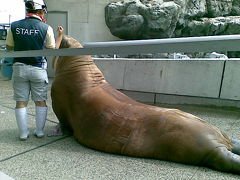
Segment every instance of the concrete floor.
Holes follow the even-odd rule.
[[[11,81],[4,81],[0,78],[0,120],[1,124],[0,129],[0,180],[14,179],[17,180],[42,180],[46,179],[51,180],[77,180],[81,179],[88,180],[149,180],[164,179],[173,180],[171,179],[211,180],[215,179],[226,180],[240,179],[240,176],[214,171],[207,168],[192,166],[157,160],[128,157],[104,153],[87,148],[78,143],[73,137],[64,136],[54,137],[47,137],[38,139],[31,135],[29,139],[23,142],[18,140],[18,133],[14,113],[14,109],[15,103],[12,99],[12,92]],[[239,109],[233,108],[221,108],[201,106],[179,105],[161,105],[180,109],[198,116],[205,119],[226,132],[229,136],[240,137],[240,113]],[[58,121],[51,108],[51,100],[49,99],[48,103],[49,107],[48,120],[46,124],[46,131],[55,126]],[[29,105],[29,127],[32,133],[35,127],[34,112],[34,105],[31,101]]]

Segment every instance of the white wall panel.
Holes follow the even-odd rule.
[[[221,98],[225,99],[240,100],[240,61],[227,61],[226,64],[224,75],[224,76],[221,93]]]
[[[96,57],[95,62],[96,64],[100,70],[101,70],[105,77],[106,81],[111,84],[114,88],[119,89],[123,89],[123,83],[125,71],[126,61],[116,60],[101,60],[100,58],[98,61]]]
[[[206,62],[198,61],[164,61],[152,60],[148,60],[122,60],[106,61],[102,64],[101,59],[97,64],[101,66],[100,68],[103,72],[110,83],[114,83],[114,86],[122,89],[127,90],[158,93],[171,94],[194,96],[207,97],[218,98],[221,84],[223,65],[224,61],[215,62],[210,61]],[[121,88],[122,84],[116,85],[123,82],[123,88]],[[122,73],[124,73],[123,81],[122,78]]]

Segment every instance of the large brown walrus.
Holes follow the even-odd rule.
[[[240,174],[240,141],[230,138],[217,128],[205,121],[195,116],[176,109],[171,109],[153,106],[140,103],[128,97],[114,88],[106,82],[103,75],[94,63],[91,56],[86,55],[82,56],[76,56],[60,57],[57,63],[55,78],[52,84],[51,94],[52,100],[52,107],[60,123],[62,129],[71,131],[76,139],[82,144],[94,149],[106,152],[138,157],[151,158],[208,167],[222,171]],[[60,48],[82,48],[81,44],[69,36],[65,36],[62,41]]]

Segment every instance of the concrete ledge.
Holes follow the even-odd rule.
[[[155,103],[156,94],[155,93],[141,92],[132,91],[124,90],[120,90],[120,91],[133,99],[141,102],[154,103]]]
[[[200,105],[222,107],[229,107],[240,108],[240,101],[234,100],[223,99],[217,98],[200,97],[188,96],[175,95],[165,94],[160,94],[143,92],[131,91],[123,90],[119,90],[123,93],[135,100],[140,102],[154,104],[166,104],[177,105],[175,104],[184,105]]]

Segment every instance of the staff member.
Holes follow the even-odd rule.
[[[20,140],[25,140],[29,137],[28,122],[28,109],[27,107],[30,93],[32,99],[35,103],[36,119],[36,129],[34,133],[37,137],[44,137],[44,128],[46,120],[48,107],[46,103],[47,98],[48,82],[48,78],[46,70],[47,60],[43,57],[20,57],[14,59],[13,69],[13,73],[12,80],[13,78],[14,99],[16,102],[15,115],[17,123],[20,133]],[[25,0],[26,13],[26,18],[12,23],[7,35],[6,44],[7,49],[16,51],[37,50],[41,50],[45,47],[50,49],[59,48],[62,39],[63,33],[63,29],[60,25],[58,28],[58,35],[55,43],[54,33],[52,27],[51,27],[45,23],[47,21],[44,18],[45,13],[47,13],[47,9],[46,5],[43,0]]]

